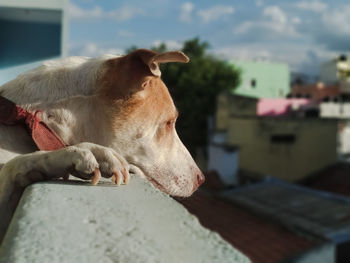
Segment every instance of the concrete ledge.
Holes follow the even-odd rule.
[[[83,183],[64,183],[56,182],[40,183],[27,187],[17,208],[16,212],[0,249],[0,262],[10,262],[14,263],[25,262],[61,262],[153,262],[243,262],[250,262],[247,258],[222,239],[219,235],[202,227],[196,218],[187,212],[184,207],[166,195],[162,193],[146,181],[137,177],[133,177],[130,185],[117,187],[105,182],[96,187]]]

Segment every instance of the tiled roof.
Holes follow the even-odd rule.
[[[300,184],[316,189],[326,191],[343,195],[350,196],[350,165],[345,163],[338,163],[321,171],[314,175],[310,178],[300,183]]]
[[[225,239],[251,259],[253,263],[270,263],[279,262],[286,259],[301,253],[317,245],[319,241],[313,241],[292,233],[279,226],[263,220],[252,214],[225,200],[212,197],[197,191],[192,197],[185,199],[177,200],[181,203],[193,214],[197,216],[202,225],[212,230],[217,232]]]

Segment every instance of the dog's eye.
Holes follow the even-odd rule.
[[[175,121],[173,120],[168,120],[166,123],[166,127],[169,129],[173,128]]]

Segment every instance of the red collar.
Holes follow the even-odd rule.
[[[35,111],[34,114],[31,113],[7,99],[1,96],[0,97],[0,124],[7,125],[25,124],[26,127],[34,141],[40,150],[45,150],[49,151],[56,150],[67,146],[58,136],[55,132],[48,127],[45,123],[41,121],[37,114],[41,111]]]

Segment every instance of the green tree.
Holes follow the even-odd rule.
[[[177,123],[177,130],[180,137],[191,153],[194,156],[198,147],[203,147],[207,145],[207,123],[208,117],[214,114],[216,107],[216,97],[220,92],[231,90],[239,85],[240,75],[239,71],[227,63],[207,53],[209,45],[207,42],[202,42],[197,38],[185,42],[182,50],[186,55],[190,57],[190,62],[186,64],[180,63],[169,63],[161,65],[162,77],[170,92],[180,113]],[[165,44],[161,44],[151,49],[161,52],[165,52],[167,48]]]
[[[132,45],[132,46],[126,49],[125,52],[127,54],[132,52],[138,49],[138,47],[136,45]]]

